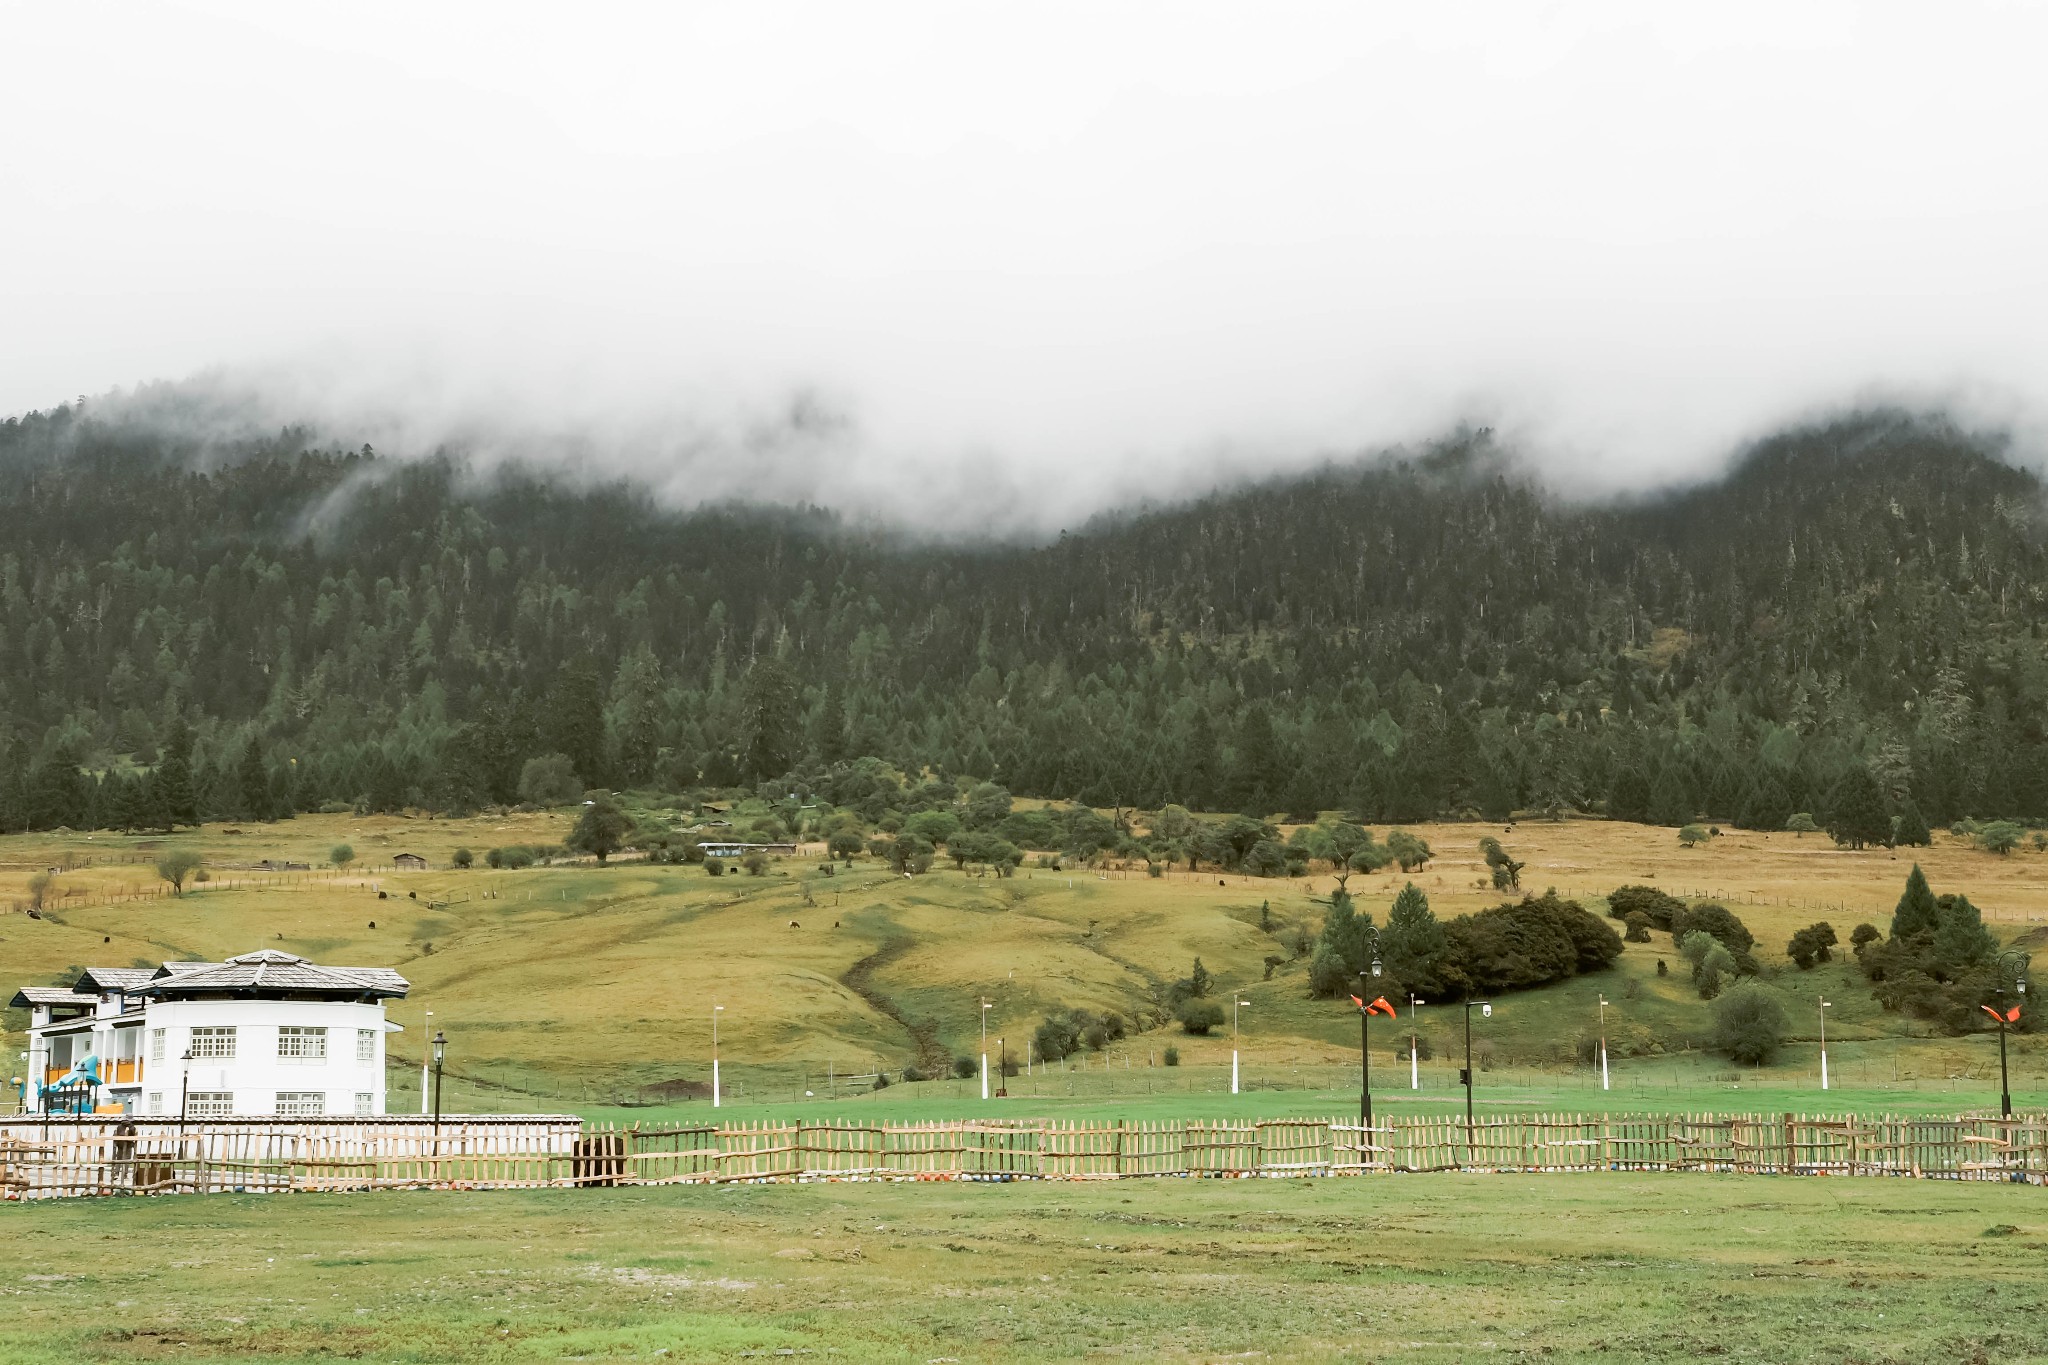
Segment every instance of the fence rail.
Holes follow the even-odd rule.
[[[824,1180],[1102,1180],[1143,1177],[1277,1177],[1444,1171],[1520,1172],[1709,1171],[1791,1175],[1894,1176],[2048,1184],[2048,1116],[1927,1118],[1789,1114],[1557,1114],[1482,1118],[1469,1126],[1457,1115],[1394,1117],[1367,1127],[1352,1119],[1076,1121],[1000,1119],[912,1122],[788,1121],[672,1126],[589,1124],[567,1115],[461,1116],[436,1125],[416,1118],[187,1120],[110,1116],[58,1116],[0,1121],[0,1196],[10,1200],[111,1194],[297,1192],[415,1188],[478,1189]]]

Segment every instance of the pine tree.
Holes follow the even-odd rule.
[[[1736,823],[1738,827],[1753,830],[1775,831],[1783,829],[1793,811],[1788,793],[1783,783],[1767,769],[1761,769],[1754,777],[1743,800]]]
[[[1902,804],[1896,823],[1893,841],[1896,846],[1919,847],[1931,846],[1931,833],[1916,804],[1909,796]]]
[[[1607,814],[1610,819],[1644,823],[1648,817],[1651,801],[1650,785],[1639,766],[1625,762],[1616,775],[1607,798]]]
[[[259,742],[253,736],[244,747],[236,772],[236,785],[238,793],[237,817],[244,820],[267,821],[274,818],[271,784]]]
[[[1903,894],[1897,904],[1891,923],[1891,938],[1901,939],[1934,932],[1939,924],[1937,903],[1921,868],[1916,862],[1910,871]]]
[[[567,755],[579,777],[593,786],[605,786],[610,779],[604,722],[604,691],[595,668],[587,659],[564,670],[550,695],[543,725],[543,752],[557,752]]]
[[[1850,766],[1829,793],[1826,804],[1824,827],[1836,843],[1860,850],[1867,845],[1886,845],[1890,840],[1892,829],[1877,782],[1866,766],[1859,763]]]
[[[1997,950],[1997,941],[1983,923],[1978,909],[1962,894],[1950,894],[1939,897],[1937,904],[1937,923],[1932,946],[1932,956],[1942,974],[1952,979],[1961,971],[1991,957]]]
[[[1653,787],[1648,815],[1648,823],[1672,826],[1681,826],[1689,823],[1698,812],[1696,795],[1680,764],[1674,761],[1665,766]]]
[[[740,745],[741,767],[749,778],[758,781],[780,776],[792,769],[801,754],[802,737],[797,686],[787,668],[775,657],[764,655],[750,668],[743,690]]]
[[[1383,965],[1404,990],[1426,998],[1433,998],[1442,991],[1439,967],[1447,946],[1446,932],[1433,914],[1425,894],[1411,882],[1406,884],[1393,903],[1381,941]]]
[[[150,804],[160,814],[165,830],[182,825],[192,826],[199,823],[196,787],[192,764],[192,738],[189,729],[181,722],[175,726],[165,744],[161,761],[151,775],[155,793]]]

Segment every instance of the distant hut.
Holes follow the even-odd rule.
[[[424,857],[408,852],[402,852],[395,855],[392,860],[395,868],[403,870],[416,871],[426,871],[429,865]]]

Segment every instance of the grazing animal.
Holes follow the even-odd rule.
[[[800,923],[796,920],[791,920],[789,923],[789,927],[794,928],[801,928]]]

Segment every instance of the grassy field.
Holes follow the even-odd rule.
[[[56,1202],[10,1210],[0,1248],[0,1360],[35,1365],[96,1361],[696,1361],[791,1355],[870,1361],[1194,1360],[1555,1361],[2006,1362],[2048,1360],[2039,1329],[2048,1311],[2048,1190],[2016,1186],[1685,1175],[1134,1182],[1062,1186],[858,1185],[314,1196]]]
[[[742,1113],[851,1102],[846,1079],[980,1049],[981,999],[990,1000],[989,1031],[1017,1053],[1043,1013],[1062,1004],[1131,1013],[1200,956],[1242,1008],[1244,1074],[1259,1090],[1229,1102],[1229,1032],[1201,1040],[1158,1029],[1019,1086],[1036,1106],[1180,1106],[1182,1112],[1343,1111],[1355,1096],[1356,1014],[1306,997],[1300,961],[1264,980],[1264,956],[1290,953],[1297,926],[1316,928],[1329,881],[1026,870],[1005,881],[940,870],[912,882],[865,864],[827,878],[815,858],[779,861],[767,876],[710,878],[699,868],[582,865],[509,872],[449,870],[453,848],[559,841],[570,821],[557,811],[459,821],[318,815],[235,831],[216,825],[169,840],[73,835],[0,838],[0,907],[21,901],[33,871],[60,868],[43,919],[0,912],[0,954],[9,984],[59,982],[83,965],[222,956],[269,944],[327,961],[397,966],[415,987],[395,1008],[393,1108],[417,1104],[417,1056],[427,1009],[451,1037],[447,1108],[609,1110],[709,1079],[710,1005],[721,1003],[725,1071]],[[1615,971],[1504,999],[1475,1032],[1485,1102],[1526,1106],[1817,1108],[1817,999],[1828,996],[1834,1107],[1982,1107],[1996,1096],[1996,1040],[1943,1038],[1878,1008],[1855,971],[1839,962],[1800,974],[1781,955],[1791,931],[1815,920],[1886,923],[1911,858],[1834,849],[1823,837],[1734,833],[1687,851],[1664,829],[1575,820],[1558,824],[1421,826],[1442,857],[1416,878],[1442,917],[1496,903],[1474,845],[1490,829],[1527,863],[1525,882],[1589,899],[1627,881],[1724,898],[1750,925],[1796,1028],[1777,1066],[1744,1073],[1699,1052],[1711,1015],[1681,978],[1655,975],[1670,941],[1630,946]],[[2032,944],[2048,937],[2048,855],[1996,857],[1944,837],[1918,855],[1937,891],[1966,890],[2000,934]],[[136,899],[157,885],[150,862],[172,844],[203,852],[216,880],[181,897]],[[1459,1010],[1423,1008],[1419,1028],[1435,1049],[1425,1090],[1447,1099],[1462,1040]],[[2048,1097],[2048,1050],[2019,1037],[2013,1052],[2015,1095],[2036,1106]],[[1618,1091],[1602,1095],[1573,1059],[1598,1028],[1603,996]],[[364,864],[352,873],[266,876],[245,869],[262,858],[321,864],[345,840]],[[1374,1070],[1390,1090],[1405,1085],[1404,1024],[1376,1026]],[[974,1092],[943,1081],[858,1101],[884,1107],[949,1105]],[[1363,908],[1382,914],[1403,879],[1386,873],[1352,880]],[[382,871],[401,850],[433,862],[422,874]],[[1187,1065],[1158,1066],[1170,1044]]]

